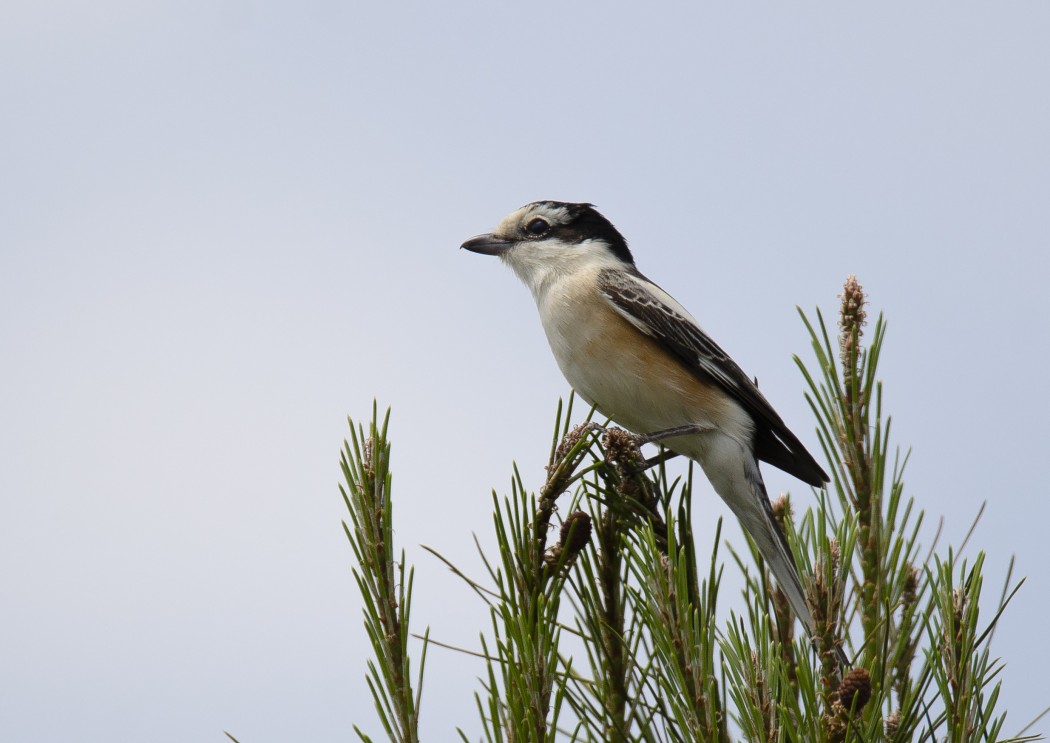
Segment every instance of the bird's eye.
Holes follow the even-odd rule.
[[[528,222],[525,228],[527,233],[531,236],[541,236],[545,234],[550,230],[550,226],[548,222],[541,218],[535,218]]]

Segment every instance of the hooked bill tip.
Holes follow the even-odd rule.
[[[472,252],[488,255],[498,255],[509,249],[513,244],[512,242],[498,237],[492,234],[483,234],[470,239],[465,242],[461,245],[461,249],[465,249]]]

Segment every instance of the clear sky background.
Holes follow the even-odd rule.
[[[1045,484],[1050,260],[1050,6],[1043,2],[949,3],[479,3],[48,2],[0,6],[0,737],[5,741],[220,741],[225,728],[247,743],[352,737],[351,723],[379,732],[364,680],[367,645],[342,526],[338,457],[348,414],[365,420],[374,400],[392,407],[397,537],[417,567],[416,621],[441,640],[474,648],[489,619],[475,596],[418,547],[426,543],[475,572],[472,532],[491,546],[490,488],[506,491],[514,458],[532,488],[541,482],[555,403],[568,390],[550,356],[528,291],[498,262],[457,249],[523,203],[543,198],[594,202],[625,232],[642,271],[676,295],[750,374],[809,446],[817,443],[791,354],[808,351],[795,305],[833,312],[843,278],[855,272],[890,323],[882,375],[896,443],[913,449],[906,488],[933,521],[944,516],[944,543],[961,541],[982,501],[990,503],[971,545],[990,551],[988,593],[996,595],[1011,554],[1027,580],[992,646],[1007,661],[1002,701],[1013,733],[1050,702],[1046,684],[1050,498]],[[433,649],[422,713],[428,740],[452,740],[456,724],[476,735],[477,660]],[[812,501],[808,488],[767,467],[770,491],[792,489],[800,506]],[[704,530],[725,510],[705,486],[700,503]]]

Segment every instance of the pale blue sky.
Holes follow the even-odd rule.
[[[795,304],[832,312],[843,277],[855,272],[890,322],[883,375],[897,443],[914,448],[906,488],[957,543],[984,499],[990,504],[972,544],[989,550],[990,592],[996,592],[1011,553],[1028,579],[993,646],[1007,660],[1003,697],[1010,733],[1047,705],[1045,620],[1050,592],[1044,377],[1050,316],[1041,288],[1050,262],[1050,6],[1040,2],[830,4],[455,3],[102,3],[41,2],[0,6],[0,469],[0,738],[12,741],[220,740],[225,728],[247,743],[351,737],[351,723],[378,732],[364,680],[366,649],[336,484],[346,414],[365,419],[374,397],[392,407],[398,538],[417,567],[417,620],[441,640],[471,647],[488,624],[485,608],[417,545],[428,544],[472,569],[472,532],[491,545],[490,488],[505,489],[515,457],[531,486],[540,482],[555,401],[568,391],[547,351],[529,294],[503,266],[456,248],[521,204],[540,198],[593,201],[624,231],[644,272],[674,294],[745,368],[807,444],[816,444],[792,354],[807,351]],[[428,740],[451,740],[455,724],[476,734],[476,662],[435,649],[422,713]],[[809,489],[767,468],[769,486],[809,503]],[[708,526],[724,509],[706,489],[699,509]]]

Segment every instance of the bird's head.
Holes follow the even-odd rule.
[[[461,247],[476,253],[499,256],[535,292],[553,276],[568,274],[590,266],[633,268],[634,262],[625,240],[612,224],[590,204],[538,201],[518,209],[502,220],[493,232],[477,236],[465,242]]]

